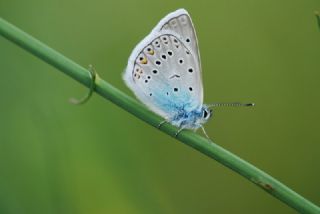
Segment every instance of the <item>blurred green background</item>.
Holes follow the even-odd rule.
[[[202,60],[205,99],[205,103],[234,101],[255,102],[256,108],[216,108],[214,117],[206,126],[206,130],[215,142],[269,173],[315,203],[320,205],[320,143],[319,127],[320,53],[320,34],[313,12],[320,8],[320,1],[232,0],[198,1],[152,1],[144,0],[128,1],[22,0],[0,0],[0,16],[84,66],[93,64],[101,77],[120,89],[133,96],[123,83],[121,76],[133,47],[168,13],[182,7],[186,8],[192,16],[198,35]],[[94,95],[88,103],[82,106],[70,105],[67,101],[69,97],[80,97],[87,91],[84,87],[55,69],[4,39],[0,37],[0,98],[0,214],[77,213],[81,214],[126,213],[276,213],[297,213],[234,172],[144,123],[101,97]]]

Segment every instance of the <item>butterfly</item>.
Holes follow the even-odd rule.
[[[197,37],[190,15],[185,9],[178,9],[164,17],[156,26],[134,49],[129,57],[128,64],[124,73],[123,78],[126,84],[134,93],[136,97],[152,111],[165,118],[164,122],[168,122],[180,128],[176,135],[183,129],[196,130],[201,127],[205,135],[209,138],[202,125],[207,122],[212,115],[212,111],[209,105],[203,104],[203,90],[201,65]]]

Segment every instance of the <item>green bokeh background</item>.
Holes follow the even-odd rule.
[[[164,15],[181,7],[186,8],[192,16],[198,35],[202,60],[205,102],[234,101],[256,102],[256,108],[216,108],[214,117],[206,126],[206,130],[215,142],[269,173],[315,203],[320,205],[320,137],[319,133],[320,47],[320,34],[313,11],[320,8],[320,1],[258,0],[172,1],[168,0],[156,1],[138,0],[128,1],[22,0],[0,0],[0,16],[84,66],[93,64],[101,77],[120,89],[132,95],[120,78],[133,47],[151,30]],[[75,213],[79,214],[126,213],[276,213],[287,214],[296,212],[230,170],[137,119],[111,103],[96,95],[84,106],[69,105],[67,98],[74,96],[80,97],[87,91],[84,87],[55,69],[0,37],[0,193],[0,214],[28,213],[36,214]]]

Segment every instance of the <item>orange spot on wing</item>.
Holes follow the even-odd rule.
[[[140,61],[142,65],[143,64],[147,64],[147,62],[148,62],[146,57],[145,57]]]

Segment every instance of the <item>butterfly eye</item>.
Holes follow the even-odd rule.
[[[207,118],[208,114],[208,113],[205,109],[203,112],[203,117],[206,118]]]
[[[211,115],[212,111],[213,110],[205,109],[203,111],[203,118],[205,119],[209,119],[210,118],[212,114]]]

